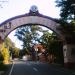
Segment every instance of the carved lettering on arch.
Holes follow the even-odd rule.
[[[8,23],[4,25],[4,29],[10,29],[11,27],[11,22],[8,22]]]

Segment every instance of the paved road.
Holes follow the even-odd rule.
[[[14,63],[11,70],[9,71],[11,72],[7,75],[72,75],[72,73],[68,71],[61,69],[60,69],[56,67],[56,68],[51,65],[50,65],[46,63],[35,62],[27,61],[28,62],[24,61],[14,61]]]

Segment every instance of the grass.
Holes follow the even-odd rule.
[[[0,71],[5,71],[7,68],[7,66],[2,63],[4,62],[0,61]]]

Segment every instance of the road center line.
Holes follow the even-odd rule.
[[[33,70],[38,71],[34,66],[33,69]]]
[[[12,65],[11,69],[9,73],[9,75],[11,75],[14,65],[14,63],[12,63]]]

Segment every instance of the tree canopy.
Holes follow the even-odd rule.
[[[29,51],[30,48],[32,44],[35,44],[40,35],[39,32],[43,31],[42,30],[42,28],[36,25],[26,25],[28,26],[23,26],[17,29],[15,35],[15,37],[16,35],[18,39],[23,42],[23,46],[22,44],[23,48],[24,51],[24,49],[28,51]]]
[[[61,19],[66,20],[75,20],[75,0],[56,0],[57,5],[56,3],[57,8],[58,7],[61,7],[60,13]]]
[[[60,9],[60,13],[61,19],[60,17],[61,20],[60,21],[62,22],[60,27],[60,31],[64,34],[65,34],[65,38],[68,44],[69,43],[74,43],[75,42],[74,37],[75,39],[75,0],[56,0],[57,5],[56,3],[57,7],[60,7],[61,11]],[[66,23],[65,24],[65,22],[66,22]]]

